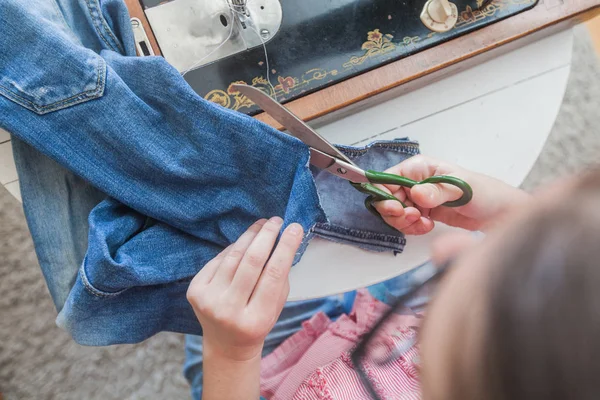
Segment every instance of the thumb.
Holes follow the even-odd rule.
[[[459,199],[462,195],[462,191],[458,188],[452,185],[437,183],[426,183],[424,184],[417,184],[410,189],[410,196],[413,202],[420,207],[432,209],[441,205],[446,202]]]

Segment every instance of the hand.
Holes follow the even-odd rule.
[[[272,252],[283,222],[281,218],[275,217],[268,221],[260,220],[253,225],[234,243],[207,264],[193,279],[187,292],[187,298],[203,328],[205,353],[211,351],[213,356],[234,361],[247,361],[260,355],[265,338],[274,325],[280,314],[289,293],[288,275],[296,252],[300,245],[303,237],[303,228],[298,224],[292,224],[284,231],[275,250]]]
[[[461,197],[462,193],[457,187],[446,184],[428,184],[416,185],[410,189],[392,185],[376,185],[381,188],[388,191],[401,200],[408,206],[405,210],[399,202],[393,201],[384,201],[375,203],[375,207],[387,223],[406,234],[419,235],[430,232],[434,226],[434,221],[439,221],[448,225],[463,228],[469,230],[481,230],[486,228],[497,215],[521,204],[530,197],[526,193],[505,183],[490,177],[463,169],[454,165],[419,155],[407,160],[387,170],[386,172],[401,175],[414,180],[419,181],[435,175],[448,175],[460,178],[470,184],[473,190],[473,199],[467,204],[460,207],[452,208],[441,206],[444,202],[455,200]]]

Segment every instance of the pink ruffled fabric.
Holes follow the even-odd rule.
[[[350,315],[343,315],[333,323],[324,313],[317,314],[303,324],[303,329],[283,342],[277,349],[262,360],[261,367],[261,395],[267,399],[279,400],[300,399],[344,399],[353,400],[369,398],[350,360],[350,352],[389,307],[371,296],[367,290],[358,290],[353,310]],[[383,366],[372,364],[365,365],[369,376],[382,398],[407,399],[418,399],[420,391],[417,370],[418,359],[417,348],[413,346],[401,358]],[[413,316],[397,316],[394,332],[389,332],[389,339],[382,351],[390,351],[401,342],[414,340],[415,331],[413,327],[420,325],[420,319]]]

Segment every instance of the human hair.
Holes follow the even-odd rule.
[[[499,253],[489,266],[489,274],[485,281],[483,328],[480,342],[476,344],[461,343],[462,346],[475,345],[475,368],[456,368],[451,374],[451,389],[447,399],[454,400],[555,400],[571,399],[584,400],[600,399],[600,169],[585,173],[575,182],[567,195],[562,195],[553,201],[543,202],[514,227],[514,232],[501,244]]]

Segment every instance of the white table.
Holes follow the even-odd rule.
[[[390,139],[407,136],[420,142],[423,153],[493,176],[515,186],[521,184],[536,160],[553,125],[563,98],[570,69],[572,41],[572,31],[566,31],[499,57],[413,92],[372,106],[336,120],[314,124],[327,139],[335,143],[360,145],[376,139]],[[387,253],[374,253],[316,238],[310,244],[302,260],[292,271],[290,300],[306,299],[339,293],[386,280],[421,264],[428,259],[430,243],[435,236],[452,228],[440,225],[431,234],[420,237],[409,237],[404,253],[396,257]],[[15,197],[19,198],[18,180],[12,157],[8,133],[0,131],[0,181]]]

